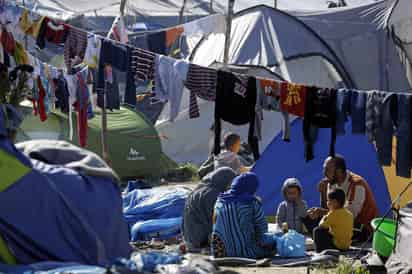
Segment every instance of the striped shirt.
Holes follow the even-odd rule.
[[[209,101],[215,101],[216,96],[217,76],[217,71],[213,69],[209,68],[202,67],[192,64],[190,64],[185,85],[190,91],[190,95],[189,116],[191,119],[196,118],[200,116],[198,104],[197,97]]]
[[[80,58],[79,63],[83,61],[85,54],[87,46],[87,32],[74,28],[70,28],[64,46],[64,60],[68,71],[71,71],[72,67],[76,65],[72,60],[76,57]]]
[[[150,80],[150,81],[154,79],[155,61],[155,54],[149,51],[148,51],[141,49],[137,49],[137,48],[132,50],[131,64],[131,68],[134,73],[135,77],[136,80],[139,81],[144,82]]]

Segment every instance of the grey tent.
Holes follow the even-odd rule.
[[[176,25],[179,23],[180,12],[183,11],[183,22],[187,22],[203,16],[209,15],[213,13],[225,13],[227,9],[228,0],[155,0],[128,0],[126,3],[126,15],[130,16],[129,21],[132,22],[147,24],[148,28],[165,27]],[[74,0],[25,0],[25,4],[30,7],[35,11],[52,17],[56,17],[66,20],[81,17],[84,26],[94,31],[98,30],[107,31],[111,25],[114,17],[119,14],[120,4],[121,0],[104,0],[96,1]],[[327,9],[329,1],[325,0],[276,0],[277,8],[285,10],[318,10]],[[234,8],[236,12],[261,4],[272,6],[274,5],[274,0],[236,0]],[[373,2],[375,0],[345,0],[349,6],[356,6],[361,4]],[[22,3],[22,0],[16,1]]]
[[[258,6],[237,13],[233,20],[229,58],[229,63],[241,67],[251,74],[276,79],[283,79],[298,83],[329,87],[350,87],[367,90],[374,89],[397,91],[408,90],[410,86],[405,76],[404,69],[397,52],[395,43],[379,25],[379,19],[382,13],[386,12],[387,2],[376,3],[352,8],[342,8],[309,12],[286,12],[266,6]],[[200,118],[192,120],[188,118],[189,93],[185,92],[180,116],[171,124],[160,116],[156,128],[160,134],[169,137],[161,141],[164,152],[175,160],[200,162],[200,157],[207,155],[213,133],[204,129],[212,126],[214,103],[200,101]],[[205,66],[215,65],[223,62],[224,46],[224,34],[211,34],[193,46],[191,58],[194,63]],[[277,113],[265,113],[263,124],[263,137],[259,147],[264,150],[281,128],[281,116]],[[239,132],[246,139],[248,127],[234,127],[226,124],[226,130]]]
[[[409,81],[412,86],[412,11],[412,1],[406,0],[391,0],[387,10],[383,17],[382,23],[385,28],[391,35],[399,50],[400,57],[405,66],[405,70]]]

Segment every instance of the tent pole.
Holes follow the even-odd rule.
[[[210,0],[210,7],[209,5],[210,10],[210,14],[214,13],[213,8],[213,0]]]
[[[27,51],[28,45],[27,35],[25,32],[24,35],[24,46]],[[26,8],[25,1],[26,0],[23,0],[22,3],[24,8]]]
[[[122,17],[124,14],[124,12],[127,0],[121,0],[120,7],[120,13]]]
[[[183,24],[183,20],[184,12],[187,1],[188,0],[183,0],[182,6],[179,12],[179,24]]]
[[[235,0],[228,0],[228,11],[226,19],[226,27],[225,40],[224,57],[223,62],[225,67],[226,67],[228,63],[230,46],[230,42],[231,36],[230,38],[231,33],[231,29],[233,13],[234,4]]]
[[[110,160],[108,152],[107,141],[107,119],[106,102],[107,86],[108,84],[106,78],[105,80],[104,89],[104,93],[102,97],[102,110],[101,121],[102,129],[101,133],[102,151],[102,155],[105,162],[110,165]],[[105,68],[105,75],[106,73],[106,66]]]
[[[274,0],[274,8],[277,9],[277,0]]]

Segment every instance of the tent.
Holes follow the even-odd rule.
[[[405,65],[405,69],[409,80],[412,84],[412,14],[411,16],[412,5],[411,1],[403,0],[391,0],[388,8],[386,13],[383,17],[383,23],[385,27],[389,30],[392,35],[394,41],[398,46],[400,55]]]
[[[108,126],[107,138],[109,154],[113,169],[124,179],[140,177],[159,177],[172,163],[163,155],[159,138],[157,132],[149,122],[140,114],[126,107],[122,107],[119,111],[107,112]],[[19,142],[34,139],[56,139],[69,141],[69,127],[68,116],[57,112],[51,113],[46,121],[42,122],[36,117],[31,114],[31,108],[25,108],[25,118],[18,133],[17,140]],[[101,155],[101,117],[100,112],[96,112],[94,118],[88,121],[89,128],[88,135],[87,149]],[[74,133],[74,137],[71,142],[78,145],[78,141],[76,129],[76,115],[73,116]]]
[[[403,72],[403,66],[396,51],[396,46],[376,21],[380,14],[386,10],[386,1],[357,7],[306,12],[294,11],[289,13],[266,6],[257,6],[237,13],[233,19],[229,60],[230,64],[243,67],[245,72],[274,79],[283,79],[298,83],[329,87],[350,87],[362,89],[376,89],[397,91],[411,88]],[[180,116],[171,124],[160,116],[155,128],[168,139],[162,139],[163,149],[168,156],[178,162],[190,161],[200,163],[208,154],[213,133],[203,130],[212,126],[214,103],[201,101],[200,106],[200,118],[191,120],[188,116],[188,92],[185,91]],[[194,46],[190,58],[194,63],[205,66],[212,66],[223,61],[224,47],[224,36],[220,34],[212,34]],[[261,152],[281,129],[280,114],[267,112],[264,116],[263,127],[263,135],[260,144]],[[226,124],[226,130],[239,132],[244,140],[246,140],[248,126],[238,128]],[[165,113],[169,110],[166,104]]]
[[[256,163],[253,170],[258,176],[260,180],[260,186],[257,194],[262,198],[264,210],[267,216],[276,214],[277,205],[284,199],[281,189],[284,180],[289,177],[296,177],[301,181],[304,190],[303,197],[307,201],[309,206],[319,206],[320,202],[319,193],[317,189],[317,183],[323,178],[323,162],[328,155],[330,138],[330,129],[321,129],[318,133],[317,142],[314,147],[315,159],[306,163],[304,159],[304,148],[302,128],[302,120],[299,119],[294,121],[291,127],[291,132],[293,137],[290,143],[286,143],[282,140],[281,135],[276,136],[260,158]],[[349,169],[365,178],[371,187],[378,205],[381,214],[385,213],[393,201],[406,185],[404,182],[393,181],[379,164],[374,146],[369,143],[365,135],[356,135],[350,134],[351,130],[350,122],[346,124],[346,135],[337,137],[336,146],[336,153],[343,155],[345,158]],[[412,189],[403,196],[402,205],[412,200]]]
[[[179,24],[179,15],[184,4],[183,22],[187,22],[199,17],[209,15],[212,13],[225,13],[227,10],[228,0],[189,0],[185,1],[179,0],[141,0],[137,1],[129,0],[126,3],[125,14],[129,16],[128,23],[144,23],[150,26],[167,27]],[[26,0],[25,5],[42,14],[66,20],[77,17],[82,16],[84,20],[84,26],[94,30],[103,30],[107,31],[110,27],[114,16],[119,15],[120,5],[120,0],[114,0],[91,1],[77,0],[62,0],[58,1],[48,0]],[[277,0],[277,8],[287,10],[320,10],[328,8],[327,0]],[[257,5],[262,4],[273,6],[274,0],[236,0],[234,8],[235,12]],[[373,0],[345,0],[349,6],[354,6],[373,2]],[[16,2],[24,2],[20,0]]]
[[[119,257],[128,257],[131,251],[128,243],[129,237],[127,226],[122,214],[122,203],[119,189],[117,183],[110,178],[89,176],[65,167],[45,163],[29,159],[16,148],[6,136],[6,118],[1,107],[0,112],[0,199],[2,203],[0,210],[0,261],[8,263],[30,264],[41,261],[65,261],[104,266]]]

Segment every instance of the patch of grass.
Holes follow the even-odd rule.
[[[187,163],[185,164],[179,166],[179,167],[171,169],[168,170],[164,177],[165,180],[166,178],[166,181],[173,182],[197,181],[199,180],[199,178],[197,174],[198,168],[197,166],[191,163]]]
[[[319,266],[315,268],[314,268],[312,273],[321,274],[371,274],[369,270],[368,270],[363,267],[362,266],[359,261],[357,261],[341,256],[338,263],[332,268],[331,266],[327,265]]]

